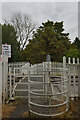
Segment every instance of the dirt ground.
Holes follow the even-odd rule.
[[[2,117],[5,118],[21,118],[24,112],[28,110],[28,105],[26,101],[21,99],[16,99],[16,100],[7,104],[2,106]]]
[[[20,99],[17,100],[13,102],[10,102],[10,103],[3,106],[2,113],[3,118],[30,118],[28,117],[33,118],[39,118],[39,116],[37,116],[30,114],[30,115],[29,117],[28,110],[28,103],[27,102]],[[80,100],[79,99],[73,100],[70,99],[69,105],[69,109],[68,112],[65,113],[59,116],[55,117],[50,117],[51,119],[56,118],[80,118]]]

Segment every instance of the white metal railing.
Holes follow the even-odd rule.
[[[28,77],[28,103],[29,111],[37,115],[44,116],[54,116],[59,115],[67,111],[68,109],[69,96],[68,95],[68,84],[67,73],[67,69],[62,69],[54,68],[53,71],[42,71],[43,74],[42,75],[38,73],[38,74],[33,74],[33,76],[31,71],[31,74],[29,70]],[[59,74],[56,73],[60,72],[59,73]],[[37,73],[37,71],[35,72]],[[32,76],[32,80],[31,78]]]
[[[68,70],[69,87],[68,85],[69,88],[69,97],[78,97],[80,92],[79,93],[80,84],[79,80],[80,82],[79,78],[80,80],[80,69],[79,71],[80,67],[79,68],[80,65],[79,58],[76,59],[76,61],[74,57],[72,60],[69,58],[68,59],[68,64],[66,61],[66,57],[63,57],[63,63],[53,62],[45,62],[37,64],[34,65],[30,67],[31,70],[29,71],[31,71],[35,74],[39,74],[37,73],[42,74],[42,71],[49,69],[49,70],[53,70],[55,68],[62,69],[60,68],[66,69],[67,67]],[[41,69],[41,73],[40,71]]]
[[[69,80],[69,87],[68,85],[69,93],[69,97],[78,97],[80,85],[79,81],[80,77],[80,73],[79,70],[80,72],[79,68],[80,64],[79,65],[79,60],[77,57],[77,62],[76,64],[75,59],[74,57],[71,64],[71,60],[69,57],[68,62],[67,64],[66,61],[66,57],[63,57],[63,63],[53,62],[45,62],[37,64],[35,64],[30,66],[30,63],[25,63],[27,64],[23,63],[24,64],[20,63],[15,63],[14,65],[16,66],[12,67],[12,71],[14,72],[10,73],[14,75],[12,76],[16,76],[12,79],[14,79],[14,86],[15,84],[15,78],[19,76],[22,77],[20,76],[24,76],[21,74],[25,73],[27,76],[29,70],[30,72],[30,74],[38,75],[39,76],[44,74],[46,72],[44,71],[57,71],[57,74],[55,74],[55,72],[54,73],[56,77],[56,75],[61,76],[60,75],[64,77],[62,74],[61,72],[60,74],[61,71],[68,69],[67,74],[68,74],[67,78],[68,77],[67,79]],[[18,68],[17,69],[18,64],[20,64]],[[13,64],[10,65],[13,66]],[[58,72],[57,70],[58,68]],[[64,72],[65,75],[65,71]]]
[[[20,68],[9,68],[9,85],[8,83],[9,91],[8,89],[9,93],[8,91],[9,95],[8,94],[10,100],[12,97],[15,97],[15,91],[22,91],[18,89],[16,90],[17,85],[21,83],[21,82],[26,76],[27,75],[22,75],[20,72]],[[19,80],[18,81],[18,79],[19,79]]]

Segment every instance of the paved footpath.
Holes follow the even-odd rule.
[[[11,113],[10,118],[23,118],[23,116],[22,116],[24,112],[27,112],[28,110],[28,103],[27,102],[23,102],[23,103],[16,105],[16,109]]]

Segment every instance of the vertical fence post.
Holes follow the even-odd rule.
[[[0,63],[0,117],[2,120],[2,60]]]
[[[69,56],[68,61],[69,68],[68,66],[69,71],[68,69],[69,81],[69,90],[68,88],[69,92],[69,97],[71,97],[71,66],[70,68],[71,64],[71,60]]]
[[[13,88],[14,92],[13,90],[14,94],[14,98],[15,96],[15,89],[14,91],[15,85],[15,66],[14,68],[14,83]]]
[[[79,64],[79,58],[77,58],[77,64]]]
[[[66,57],[64,55],[63,60],[63,68],[64,80],[68,80],[68,77],[66,76],[68,76],[66,72]],[[68,89],[69,83],[68,81],[64,83],[63,86],[65,86],[67,91],[66,96],[67,101],[69,101],[69,95],[68,91],[69,87]],[[66,105],[67,110],[69,107],[68,102]],[[63,89],[64,91],[64,88]]]
[[[63,68],[66,68],[66,57],[64,55],[63,60]]]
[[[64,55],[63,60],[63,71],[64,81],[66,77],[66,57]],[[64,84],[66,87],[66,84],[64,83],[62,83],[62,90],[63,88],[62,93],[64,90]]]
[[[35,64],[34,68],[35,66],[35,75],[37,73],[37,69],[36,71],[37,65]]]
[[[3,76],[3,104],[5,104],[5,62],[3,60],[3,72],[2,70],[3,74],[2,72]]]
[[[45,67],[47,72],[47,62],[45,62]]]
[[[9,68],[9,72],[10,82],[10,90],[9,88],[10,94],[10,100],[12,96],[11,92],[12,94],[12,77],[11,72],[11,68]]]
[[[77,74],[78,79],[77,92],[77,97],[79,97],[79,87],[80,89],[79,84],[80,79],[79,76],[80,72],[79,67],[79,58],[77,58],[77,71],[78,69]]]
[[[80,63],[78,62],[79,63],[78,66],[78,97],[80,100]],[[80,108],[79,109],[80,111]]]
[[[14,87],[15,85],[15,67],[14,69]]]
[[[45,65],[43,61],[43,95],[45,92],[45,85],[44,87],[45,83],[45,70],[44,65]]]
[[[6,59],[4,64],[5,66],[4,65],[5,69],[4,67],[5,71],[4,69],[5,82],[5,103],[8,99],[8,57],[6,55],[5,59]]]
[[[45,80],[45,94],[47,94],[47,78],[48,80],[47,76],[48,78],[48,73],[46,71]]]
[[[4,105],[6,101],[7,100],[8,92],[7,82],[8,80],[8,57],[6,56],[2,56],[2,88],[3,100],[2,99]]]
[[[75,58],[73,58],[73,97],[75,97]]]
[[[49,63],[49,71],[51,71],[51,60]]]
[[[29,116],[30,114],[30,71],[28,71],[28,106]]]

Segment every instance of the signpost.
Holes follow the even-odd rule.
[[[5,55],[9,57],[7,58],[11,58],[11,45],[6,44],[2,44],[2,56]]]
[[[49,55],[46,56],[46,61],[49,62],[51,61],[51,56]]]

